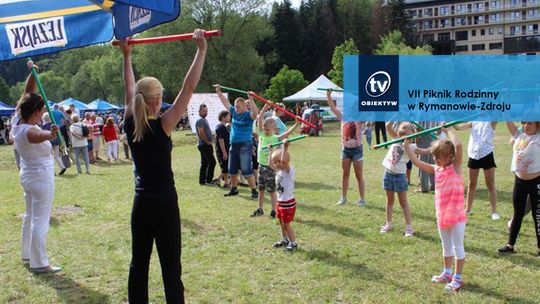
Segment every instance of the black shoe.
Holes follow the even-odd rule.
[[[227,193],[223,195],[227,197],[230,196],[234,196],[239,194],[239,193],[237,189],[232,189]]]
[[[297,248],[297,244],[292,242],[289,242],[285,248],[283,249],[286,251],[295,251]]]
[[[507,245],[505,245],[505,246],[499,249],[498,250],[499,253],[515,253],[515,252],[514,248],[512,248]]]
[[[219,183],[215,184],[217,183],[214,181],[210,181],[212,182],[207,182],[206,185],[212,187],[219,187]]]
[[[269,219],[275,219],[276,217],[276,211],[274,210],[272,210],[269,217],[271,218]]]
[[[251,217],[255,217],[264,215],[264,213],[263,209],[257,208],[259,209],[257,209],[249,216]]]
[[[272,246],[275,248],[285,247],[290,243],[287,240],[283,239],[277,242]]]
[[[59,173],[59,175],[62,175],[66,172],[66,168],[63,168]]]
[[[258,192],[254,191],[256,192],[252,192],[251,197],[252,200],[258,200],[259,196]]]

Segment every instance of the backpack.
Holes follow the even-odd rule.
[[[82,124],[81,123],[81,128],[82,136],[84,137],[88,137],[89,135],[89,129],[86,125]]]

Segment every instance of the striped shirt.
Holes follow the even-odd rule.
[[[458,174],[452,166],[443,167],[441,166],[435,166],[435,207],[438,227],[442,229],[451,227],[460,222],[466,222],[467,220],[464,201],[464,185],[462,176]]]

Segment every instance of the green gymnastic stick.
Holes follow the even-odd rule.
[[[288,142],[291,142],[306,138],[308,136],[306,135],[302,135],[298,136],[288,139]],[[272,144],[271,145],[272,148],[275,147],[282,145],[284,143],[283,141],[279,141],[279,142]],[[268,147],[264,147],[261,149],[265,150],[268,150]]]
[[[393,144],[396,143],[402,142],[407,139],[412,139],[427,134],[438,131],[443,127],[447,128],[448,127],[464,122],[462,121],[454,121],[452,122],[446,123],[442,126],[438,126],[416,133],[396,139],[377,145],[374,146],[374,149],[376,149],[388,146]]]
[[[411,121],[409,122],[413,124],[422,131],[426,130],[426,129],[422,127],[422,126],[415,122],[413,121]],[[436,140],[437,138],[433,133],[429,133],[429,134],[432,138]]]
[[[219,85],[220,88],[225,90],[230,91],[246,94],[248,94],[248,92],[246,91],[241,90],[225,86],[223,86]]]
[[[36,82],[37,86],[42,98],[45,102],[45,106],[49,115],[50,118],[53,124],[59,127],[59,126],[55,120],[54,115],[53,117],[52,112],[48,103],[48,99],[47,98],[39,77],[37,73],[37,71],[33,65],[32,68],[31,72]],[[60,136],[60,132],[57,133],[57,138],[59,141],[60,145],[64,145]],[[28,61],[32,61],[31,58],[27,58]]]
[[[317,88],[317,90],[327,91],[330,90],[336,92],[344,92],[344,90],[342,89],[325,88],[324,88]]]

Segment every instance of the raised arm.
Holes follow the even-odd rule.
[[[459,131],[464,130],[466,130],[472,128],[472,122],[468,122],[466,123],[458,124],[453,126],[454,129]]]
[[[229,101],[224,95],[222,92],[219,84],[215,84],[214,87],[216,88],[216,92],[219,98],[223,105],[226,109],[228,112],[230,109],[231,105]]]
[[[342,113],[337,109],[336,105],[333,100],[331,95],[332,91],[333,90],[328,90],[326,91],[327,101],[329,106],[332,112],[335,114],[339,121],[342,121]]]
[[[248,93],[248,98],[250,103],[250,107],[251,119],[255,120],[256,119],[259,112],[258,108],[254,101],[252,94],[254,92],[250,91]]]
[[[262,131],[263,129],[264,116],[265,112],[269,109],[270,106],[269,105],[265,103],[265,104],[261,110],[258,116],[257,117],[257,127],[259,131]]]
[[[463,147],[461,142],[453,131],[446,128],[442,128],[442,131],[446,134],[448,139],[454,144],[455,150],[455,160],[454,167],[457,173],[461,174],[462,172],[461,165],[462,167],[463,151]]]
[[[197,45],[197,51],[190,68],[186,75],[181,89],[172,105],[163,115],[161,121],[163,131],[168,135],[170,135],[185,112],[192,95],[196,88],[201,76],[207,51],[207,43],[204,35],[204,31],[200,29],[195,29],[193,36],[194,40]]]
[[[121,41],[119,45],[123,55],[123,69],[124,91],[124,99],[125,109],[124,120],[133,114],[133,110],[131,105],[135,95],[135,79],[131,59],[132,46],[128,44],[130,37],[119,40]]]
[[[515,136],[516,132],[518,132],[518,128],[517,127],[513,122],[509,121],[507,121],[506,124],[507,128],[512,136],[512,137]]]
[[[395,131],[393,127],[394,122],[392,121],[388,121],[386,124],[386,130],[389,135],[393,138],[399,138],[399,136]],[[398,124],[399,126],[399,121]]]
[[[37,88],[36,81],[32,73],[31,72],[33,67],[36,68],[36,71],[39,71],[39,67],[37,65],[33,65],[35,64],[31,60],[27,62],[27,66],[30,72],[26,80],[25,87],[23,94],[31,94],[36,92]]]
[[[289,137],[294,131],[301,123],[299,119],[299,116],[296,116],[295,119],[295,124],[288,130],[284,133],[282,134],[278,137],[281,142],[284,139]]]
[[[285,158],[285,156],[288,152],[288,148],[290,143],[287,139],[284,139],[283,144],[283,146],[281,156],[281,164],[283,165],[283,169],[288,173],[290,172],[290,163],[288,162],[284,162]]]
[[[404,149],[412,163],[419,168],[425,172],[430,173],[434,173],[434,166],[418,159],[415,153],[410,145],[411,141],[412,140],[408,139],[404,141]]]

